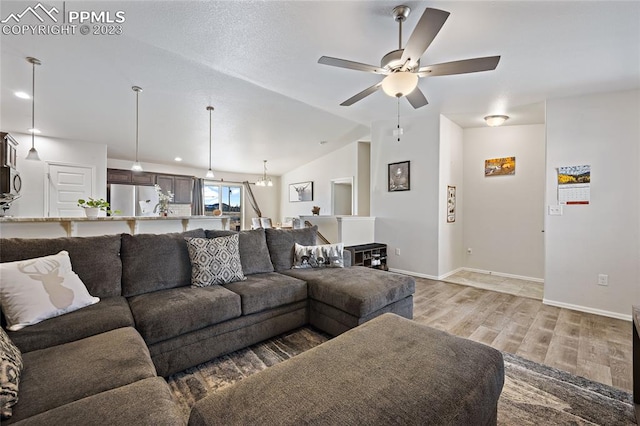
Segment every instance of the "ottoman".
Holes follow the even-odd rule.
[[[415,280],[409,276],[359,266],[344,268],[302,269],[293,269],[280,272],[306,281],[308,286],[309,312],[309,324],[335,336],[344,332],[384,313],[393,313],[411,319],[413,315],[413,294],[415,290]]]
[[[325,425],[415,425],[419,424],[440,425],[495,425],[497,420],[497,404],[504,382],[504,366],[501,353],[495,349],[427,327],[393,314],[385,314],[310,350],[209,395],[196,403],[190,415],[189,425],[247,425],[251,424],[290,425],[310,424]]]

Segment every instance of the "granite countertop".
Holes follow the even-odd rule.
[[[203,216],[169,216],[165,217],[157,216],[115,216],[91,218],[85,217],[0,217],[0,222],[70,222],[93,221],[137,221],[160,220],[180,220],[203,219],[221,219],[228,218],[228,216]]]

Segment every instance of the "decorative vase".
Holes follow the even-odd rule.
[[[86,217],[91,218],[93,218],[98,217],[100,210],[99,208],[95,207],[88,207],[84,209]]]

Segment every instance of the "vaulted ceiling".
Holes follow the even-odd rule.
[[[107,144],[109,158],[133,160],[135,139],[135,95],[130,86],[140,85],[140,161],[171,164],[175,156],[183,157],[183,164],[205,171],[208,166],[209,117],[205,106],[213,105],[213,169],[260,174],[263,159],[269,160],[269,173],[281,174],[355,140],[367,140],[371,121],[395,118],[397,102],[380,91],[348,108],[338,104],[382,78],[377,75],[319,65],[316,60],[324,55],[377,65],[384,54],[398,48],[398,28],[390,12],[400,1],[207,1],[41,2],[46,7],[61,10],[123,11],[122,35],[82,35],[77,27],[75,35],[16,35],[3,33],[0,37],[1,61],[0,130],[24,133],[31,123],[31,101],[14,97],[14,90],[31,91],[31,66],[24,58],[31,55],[43,61],[36,71],[36,124],[44,136]],[[419,85],[431,103],[416,111],[402,98],[399,109],[404,117],[443,113],[464,127],[481,126],[484,114],[507,113],[512,117],[510,124],[543,123],[545,99],[640,87],[640,2],[452,1],[435,2],[405,1],[412,11],[404,27],[405,41],[427,6],[448,11],[452,14],[422,59],[423,65],[481,56],[502,55],[496,71],[421,79]],[[38,1],[2,1],[0,16],[3,20]],[[24,16],[22,23],[38,23],[34,17]]]

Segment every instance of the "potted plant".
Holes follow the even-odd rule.
[[[113,215],[120,213],[121,212],[117,210],[113,211],[110,209],[110,205],[106,200],[102,199],[98,199],[88,198],[88,200],[82,199],[78,199],[77,205],[83,208],[87,217],[97,217],[100,211],[104,211],[108,214]]]

